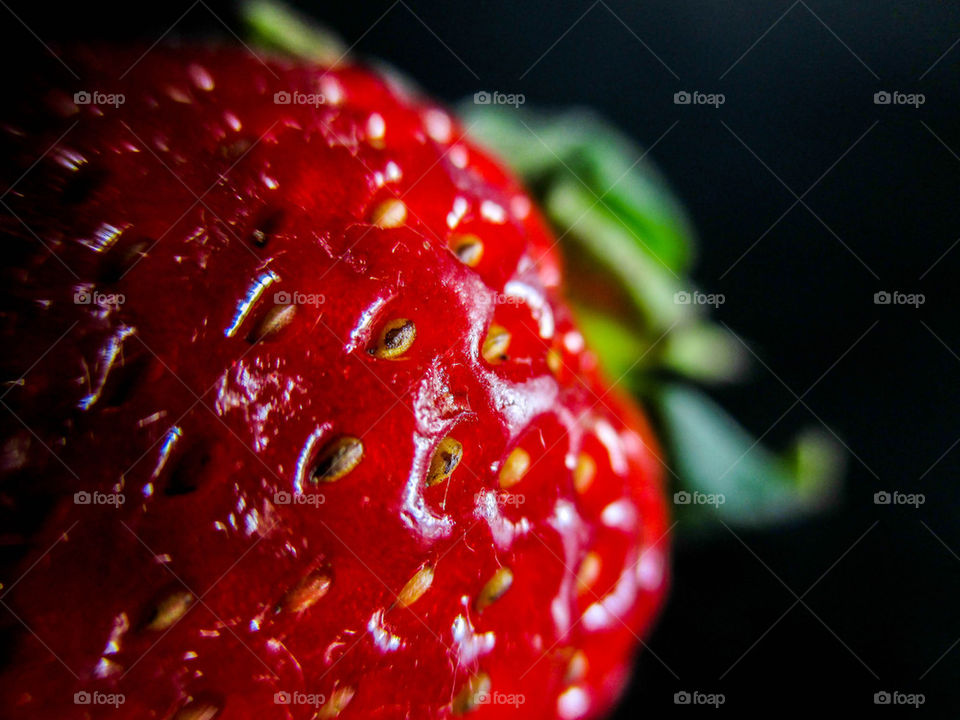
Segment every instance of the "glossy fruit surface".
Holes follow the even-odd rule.
[[[655,444],[640,411],[605,383],[560,297],[562,278],[553,237],[522,188],[440,107],[359,66],[330,71],[232,50],[189,47],[138,52],[89,50],[67,60],[83,80],[45,75],[3,110],[0,229],[4,246],[0,336],[4,341],[0,513],[4,542],[2,627],[8,649],[0,674],[5,716],[15,718],[295,718],[594,717],[609,710],[628,678],[631,655],[661,602],[666,583],[668,525]]]

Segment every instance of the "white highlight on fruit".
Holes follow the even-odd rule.
[[[585,715],[589,708],[589,701],[586,693],[581,687],[573,686],[566,690],[558,697],[557,710],[559,717],[563,720],[575,720]]]
[[[229,338],[234,336],[239,328],[267,288],[280,279],[273,271],[268,271],[258,276],[248,288],[243,299],[239,302],[230,326],[224,332],[225,336]]]
[[[121,350],[123,342],[130,336],[136,333],[136,329],[125,325],[120,325],[104,346],[99,351],[97,364],[98,370],[96,382],[91,392],[81,399],[79,406],[82,410],[88,410],[100,397],[110,372]]]
[[[452,637],[458,651],[459,665],[470,665],[481,655],[488,653],[495,647],[496,639],[495,634],[492,630],[485,633],[476,634],[470,621],[465,615],[461,614],[455,618],[451,628]]]
[[[497,203],[490,200],[484,200],[481,204],[480,211],[483,218],[496,224],[502,224],[506,222],[507,216],[505,209]]]
[[[399,637],[385,629],[384,616],[384,610],[381,609],[373,613],[367,625],[367,629],[370,633],[376,646],[384,653],[396,651],[400,647],[401,641]]]
[[[584,613],[582,623],[584,628],[590,632],[619,625],[621,619],[633,606],[637,593],[637,578],[633,568],[637,560],[637,552],[632,552],[625,558],[625,569],[621,574],[613,591],[599,601],[592,604]]]
[[[534,318],[538,324],[540,338],[549,339],[553,337],[555,330],[555,321],[551,306],[541,289],[519,280],[510,280],[504,288],[504,294],[509,297],[513,297],[521,299],[528,305]]]

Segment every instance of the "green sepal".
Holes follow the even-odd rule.
[[[742,527],[770,525],[822,509],[837,498],[844,457],[836,441],[818,431],[808,431],[799,435],[791,449],[782,456],[772,453],[704,393],[680,384],[666,384],[654,392],[653,403],[668,452],[668,463],[682,480],[672,498],[680,521],[694,526],[719,519],[731,525]]]

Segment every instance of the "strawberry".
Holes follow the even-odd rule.
[[[551,232],[519,182],[473,142],[443,108],[369,69],[352,65],[330,69],[226,48],[76,51],[66,62],[83,80],[48,74],[33,82],[34,94],[4,109],[2,327],[4,341],[0,489],[3,534],[2,623],[8,649],[0,671],[4,716],[12,718],[443,718],[452,716],[590,719],[608,711],[628,680],[630,658],[664,598],[668,552],[667,517],[655,442],[641,410],[605,381],[562,299],[562,273]]]

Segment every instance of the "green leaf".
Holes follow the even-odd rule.
[[[603,211],[594,211],[595,202],[590,194],[576,183],[563,179],[552,186],[543,200],[543,208],[556,224],[567,245],[574,245],[604,267],[615,278],[631,299],[645,327],[657,335],[672,326],[692,318],[698,306],[675,303],[675,294],[684,289],[678,277],[649,253],[630,231]]]
[[[579,185],[589,199],[589,210],[621,225],[622,233],[652,260],[677,277],[689,267],[692,256],[693,229],[682,207],[669,190],[665,180],[641,148],[590,112],[541,113],[473,103],[461,105],[461,113],[473,135],[511,161],[512,167],[532,185],[547,191],[557,183],[573,183]],[[557,231],[567,229],[561,221]]]
[[[332,65],[343,60],[347,50],[339,36],[318,24],[316,20],[302,16],[285,5],[271,0],[248,0],[242,4],[241,14],[247,27],[250,40],[255,45],[326,65]]]
[[[842,455],[836,443],[820,433],[809,432],[802,434],[787,458],[780,458],[766,449],[721,408],[701,392],[681,385],[666,385],[658,391],[655,400],[672,466],[681,479],[674,499],[680,518],[695,525],[719,520],[740,526],[756,526],[767,525],[822,508],[836,498],[842,466]]]
[[[630,377],[645,369],[653,360],[647,360],[651,346],[643,340],[641,336],[613,316],[592,310],[583,305],[573,305],[573,312],[588,344],[592,348],[606,348],[599,358],[606,375],[614,381],[622,379],[629,385]]]
[[[728,331],[706,322],[699,322],[677,328],[665,338],[663,350],[660,357],[663,366],[683,376],[703,382],[727,382],[743,378],[749,365],[749,359],[743,345],[734,339]]]

